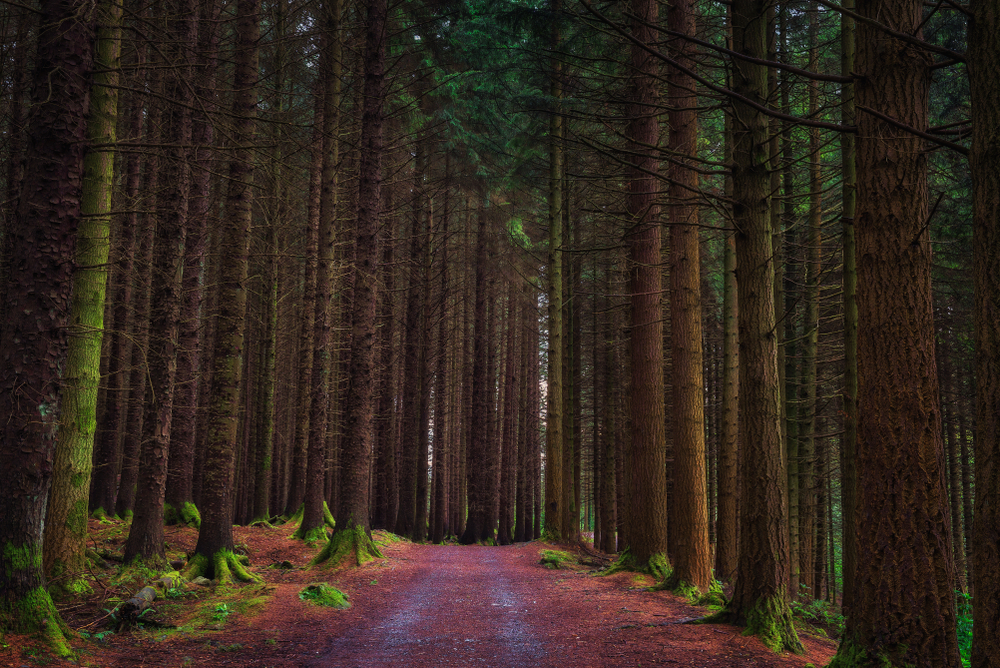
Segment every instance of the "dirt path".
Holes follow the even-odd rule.
[[[585,668],[661,665],[681,668],[800,668],[825,666],[836,651],[834,642],[802,634],[807,655],[773,654],[754,638],[743,637],[737,627],[682,624],[707,613],[666,592],[648,592],[652,579],[627,572],[598,578],[585,567],[551,571],[539,563],[541,551],[553,547],[538,542],[505,547],[415,545],[401,540],[383,546],[385,557],[360,567],[334,571],[305,568],[318,549],[290,538],[290,528],[236,527],[236,537],[267,584],[224,591],[202,590],[196,596],[156,603],[156,616],[167,625],[146,624],[144,628],[75,644],[81,658],[74,664],[53,659],[37,649],[37,640],[9,635],[0,642],[0,668],[81,665],[109,668],[141,667],[372,668],[450,666]],[[71,627],[95,634],[113,603],[97,599],[64,607],[63,615]],[[326,581],[348,594],[352,605],[347,611],[318,607],[298,599],[305,584]],[[180,553],[194,549],[195,530],[176,528],[167,533],[171,546]],[[230,601],[230,606],[218,614],[220,600]],[[293,568],[272,567],[287,560]],[[110,570],[98,582],[110,583]],[[247,604],[259,596],[260,606]]]
[[[513,547],[405,546],[386,550],[399,566],[377,579],[381,595],[366,602],[358,598],[355,608],[356,622],[341,633],[332,632],[318,658],[303,665],[318,668],[345,668],[381,666],[546,666],[559,667],[656,665],[727,668],[826,665],[835,650],[833,643],[806,638],[807,656],[773,655],[755,639],[743,637],[735,627],[681,624],[705,613],[668,594],[648,591],[649,579],[628,573],[596,578],[585,571],[549,570],[537,563],[541,545],[531,544]]]
[[[366,622],[331,640],[328,650],[312,666],[370,666],[374,665],[445,666],[499,666],[547,665],[551,650],[537,635],[531,620],[538,615],[537,578],[523,577],[523,554],[507,549],[446,546],[442,547],[418,547],[412,551],[418,560],[409,586],[395,592],[385,606],[366,615]]]

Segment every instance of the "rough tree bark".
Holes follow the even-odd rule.
[[[346,399],[346,433],[341,454],[340,496],[334,533],[327,546],[315,560],[337,564],[352,553],[357,563],[381,555],[371,536],[369,509],[370,489],[369,474],[373,442],[375,369],[374,365],[378,266],[379,262],[378,229],[381,210],[381,198],[385,79],[387,0],[368,0],[364,52],[364,86],[357,218],[355,233],[354,291],[350,361],[348,370],[349,384]]]
[[[931,247],[928,228],[927,150],[923,140],[865,111],[874,110],[915,128],[927,128],[932,58],[926,52],[861,21],[857,27],[856,97],[858,112],[857,159],[858,353],[859,392],[857,545],[858,551],[854,599],[838,652],[831,666],[905,665],[942,668],[960,665],[956,636],[955,577],[950,532],[934,342],[931,282]],[[858,0],[859,15],[920,38],[924,4],[918,0]]]
[[[190,85],[186,82],[190,72],[190,46],[194,41],[194,4],[192,0],[172,0],[164,4],[169,14],[164,31],[171,41],[165,53],[178,66],[165,74],[165,94],[181,103],[166,114],[171,134],[172,153],[164,174],[165,194],[159,202],[154,244],[149,350],[148,354],[150,394],[147,398],[139,447],[139,471],[133,519],[123,553],[126,562],[138,558],[165,561],[163,513],[175,386],[184,251],[186,240],[191,171],[187,162],[192,129]]]
[[[42,565],[43,524],[60,418],[60,373],[66,355],[74,245],[81,216],[81,198],[92,58],[93,25],[92,4],[70,0],[45,0],[40,3],[40,24],[33,76],[32,104],[22,192],[15,215],[6,231],[2,303],[4,316],[0,331],[0,414],[5,416],[0,444],[0,484],[5,491],[0,497],[0,563],[0,631],[24,633],[41,632],[60,656],[72,654],[65,642],[62,623],[44,584]]]
[[[975,440],[975,509],[972,528],[973,635],[972,668],[994,668],[1000,665],[1000,371],[996,362],[1000,353],[1000,286],[997,269],[1000,264],[1000,173],[996,169],[1000,156],[1000,84],[996,78],[1000,62],[1000,3],[996,0],[973,0],[969,36],[969,71],[972,99],[976,112],[973,118],[973,136],[970,158],[973,183],[974,237],[973,273],[975,284],[974,310],[975,326],[976,431]]]
[[[218,231],[221,248],[225,249],[219,269],[219,300],[216,315],[216,329],[212,360],[213,385],[208,405],[208,427],[206,436],[201,497],[202,520],[195,552],[184,573],[189,578],[199,575],[223,581],[255,579],[234,555],[232,491],[241,395],[246,322],[248,260],[252,212],[254,168],[253,151],[256,129],[257,83],[260,0],[239,0],[236,11],[232,114],[234,119],[232,156],[229,165],[226,209]]]
[[[639,43],[631,46],[630,92],[625,111],[627,122],[625,134],[634,155],[628,168],[627,223],[624,242],[628,246],[630,311],[629,348],[631,375],[629,409],[631,434],[627,442],[627,541],[633,566],[650,571],[660,580],[667,575],[667,513],[665,417],[664,410],[661,238],[659,215],[656,147],[659,142],[659,120],[655,112],[658,102],[658,60],[640,45],[650,45],[656,40],[657,4],[652,0],[632,0],[632,34]]]
[[[673,417],[673,519],[671,547],[674,557],[673,571],[667,585],[689,595],[696,592],[706,593],[713,582],[711,553],[709,549],[704,408],[704,391],[701,308],[701,269],[698,218],[698,173],[683,162],[682,156],[671,163],[669,172],[668,207],[670,230],[670,317]],[[696,84],[694,78],[672,67],[668,75],[669,117],[670,134],[667,148],[676,155],[696,157],[698,136]],[[677,0],[668,9],[668,24],[671,30],[693,37],[696,32],[694,3],[689,0]],[[695,68],[695,46],[687,39],[675,38],[672,50],[675,60],[686,67]]]
[[[773,651],[803,651],[792,623],[786,588],[789,578],[788,539],[784,512],[782,450],[780,427],[779,384],[773,291],[774,273],[770,219],[769,134],[768,120],[764,114],[736,98],[733,103],[733,190],[739,313],[740,406],[739,459],[740,482],[740,528],[738,565],[733,597],[726,609],[707,620],[726,621],[747,627],[745,633],[756,635]],[[767,56],[767,0],[735,0],[733,6],[734,50],[760,60]],[[768,93],[767,71],[765,66],[734,59],[733,78],[735,92],[762,105]]]
[[[118,68],[120,64],[122,5],[112,0],[105,0],[98,5],[98,31],[94,57],[97,70],[92,87],[87,133],[88,140],[105,147],[88,150],[83,163],[83,183],[72,289],[69,336],[63,378],[61,422],[56,444],[52,484],[45,526],[43,565],[53,594],[71,594],[91,589],[84,576],[88,505],[94,441],[97,422],[97,404],[110,242],[112,190],[114,179],[114,155],[107,146],[115,142],[118,111]]]

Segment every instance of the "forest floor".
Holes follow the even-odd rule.
[[[104,668],[137,667],[230,666],[342,668],[396,666],[556,666],[560,668],[611,666],[650,666],[744,668],[825,666],[835,653],[835,643],[808,627],[800,629],[806,655],[772,654],[756,638],[742,636],[736,626],[684,624],[709,612],[669,593],[648,591],[653,579],[630,572],[598,577],[595,567],[611,559],[585,550],[569,551],[559,569],[540,564],[543,551],[566,549],[537,542],[501,547],[413,544],[376,531],[384,556],[359,568],[305,568],[320,547],[292,539],[294,526],[234,528],[238,551],[245,553],[264,584],[233,587],[184,587],[166,592],[135,629],[113,633],[107,629],[115,606],[157,575],[109,564],[92,572],[96,593],[87,599],[59,605],[69,627],[88,635],[73,643],[79,658],[74,663],[53,658],[32,638],[8,635],[0,639],[0,667],[18,667],[83,665]],[[300,591],[315,582],[326,582],[348,594],[349,609],[322,608],[299,598]],[[125,522],[92,522],[95,549],[118,552],[128,532]],[[177,558],[194,549],[197,535],[194,529],[167,527],[168,557]]]

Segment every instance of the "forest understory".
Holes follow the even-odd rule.
[[[159,593],[150,611],[140,616],[137,624],[114,631],[118,606],[162,574],[154,570],[123,566],[108,558],[89,568],[94,593],[58,604],[64,622],[80,635],[73,643],[77,661],[56,659],[36,637],[7,635],[0,646],[0,667],[17,667],[82,665],[106,668],[141,666],[457,666],[485,662],[493,666],[619,666],[652,665],[735,667],[795,667],[827,665],[837,648],[824,630],[802,622],[798,628],[807,652],[801,656],[771,653],[756,637],[745,637],[733,626],[684,624],[710,612],[666,591],[650,591],[654,579],[628,571],[601,577],[600,569],[613,558],[586,548],[569,549],[537,541],[502,547],[416,544],[379,531],[373,534],[385,557],[353,568],[308,567],[323,545],[294,539],[295,525],[234,527],[237,551],[249,557],[250,568],[264,583],[227,587],[186,583]],[[127,521],[90,520],[91,548],[105,557],[120,553],[129,530]],[[183,559],[195,548],[197,529],[175,526],[165,528],[169,559]],[[321,581],[347,594],[348,609],[315,605],[303,591]]]

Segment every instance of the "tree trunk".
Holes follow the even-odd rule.
[[[956,636],[954,564],[950,536],[934,340],[931,283],[931,248],[928,230],[927,155],[924,141],[862,110],[871,108],[914,128],[927,128],[931,57],[927,53],[901,41],[889,38],[878,29],[859,21],[857,35],[856,97],[859,110],[857,146],[858,206],[856,225],[858,260],[858,364],[859,378],[857,563],[854,602],[834,666],[866,665],[877,661],[940,668],[960,665]],[[920,0],[859,0],[858,14],[919,38],[923,12]]]
[[[91,512],[98,516],[115,513],[123,440],[122,427],[128,412],[132,387],[129,383],[129,368],[132,355],[137,306],[134,302],[135,290],[135,272],[140,263],[139,216],[136,205],[140,190],[140,153],[132,152],[124,160],[123,194],[119,196],[128,213],[121,217],[115,242],[117,253],[112,260],[115,264],[112,293],[109,300],[114,310],[114,331],[105,332],[110,339],[105,410],[100,422],[95,439],[89,506]],[[142,137],[145,118],[143,96],[137,92],[128,95],[129,108],[126,132],[133,137]],[[140,44],[131,64],[138,66],[145,62],[145,48]]]
[[[973,633],[972,668],[994,668],[1000,665],[1000,508],[1000,371],[996,362],[1000,355],[1000,288],[995,281],[1000,263],[1000,173],[996,169],[1000,156],[1000,138],[997,134],[1000,93],[997,76],[1000,65],[1000,4],[995,0],[972,0],[973,17],[969,25],[969,71],[972,100],[976,106],[970,160],[973,183],[974,239],[973,273],[975,284],[974,308],[975,328],[976,429],[975,440],[975,508],[972,531]]]
[[[201,498],[202,521],[194,556],[191,560],[186,574],[190,577],[198,574],[223,581],[234,579],[245,580],[253,579],[232,555],[234,544],[232,531],[233,513],[232,495],[240,409],[246,328],[248,261],[253,199],[254,162],[252,145],[255,144],[260,0],[239,0],[236,11],[232,115],[235,120],[225,213],[219,228],[219,248],[225,249],[219,270],[219,299],[212,361],[213,385],[208,405],[209,421],[205,443],[204,470]]]
[[[467,461],[467,494],[468,512],[465,529],[460,541],[465,545],[488,540],[494,535],[488,523],[491,506],[487,461],[489,444],[487,440],[487,402],[491,400],[488,384],[487,351],[490,335],[488,329],[487,306],[489,288],[486,273],[487,244],[486,217],[484,212],[480,209],[476,244],[474,321],[473,325],[472,386],[471,419]]]
[[[197,527],[200,522],[193,496],[194,463],[197,446],[197,421],[201,372],[206,365],[202,360],[202,306],[204,290],[204,269],[208,240],[208,221],[212,214],[211,180],[212,168],[211,146],[214,140],[213,121],[202,112],[193,118],[192,140],[197,147],[191,161],[198,166],[191,175],[190,222],[185,249],[181,320],[175,402],[168,470],[165,513],[168,523],[180,523]],[[220,32],[218,25],[221,3],[214,0],[199,6],[198,65],[195,83],[200,108],[210,112],[216,110],[216,78]]]
[[[564,294],[563,261],[563,224],[562,219],[563,197],[563,150],[562,146],[563,122],[560,108],[550,109],[549,131],[548,258],[546,267],[548,298],[548,357],[545,453],[544,530],[550,540],[557,542],[564,538],[563,511],[560,505],[563,495],[563,447],[564,374],[563,309]],[[556,104],[562,96],[562,65],[559,59],[553,58],[550,65],[550,96]],[[551,23],[550,46],[555,53],[561,40],[559,21]],[[550,0],[550,11],[557,17],[562,8],[561,0]]]
[[[378,229],[381,212],[382,159],[383,147],[383,106],[385,99],[385,73],[387,0],[368,0],[365,27],[363,116],[361,129],[358,202],[355,236],[356,241],[351,350],[348,373],[349,385],[346,400],[346,432],[341,453],[340,497],[334,536],[330,543],[331,548],[350,544],[359,562],[367,555],[377,555],[378,551],[370,537],[369,496],[369,480],[374,414],[374,341],[375,337],[378,264]]]
[[[69,594],[89,587],[83,578],[87,532],[86,522],[97,414],[96,409],[99,382],[110,240],[112,192],[114,180],[114,154],[107,148],[89,149],[84,158],[80,221],[78,225],[70,309],[70,328],[63,374],[61,422],[55,450],[52,485],[46,519],[43,556],[44,571],[52,583],[49,591]],[[87,132],[88,142],[107,145],[116,142],[122,6],[110,0],[106,0],[98,5],[99,24],[94,59],[98,70],[92,87]]]
[[[716,618],[747,626],[745,633],[758,636],[772,651],[803,651],[791,621],[786,589],[789,576],[787,535],[785,528],[782,449],[780,429],[779,384],[775,331],[774,272],[769,214],[770,196],[768,122],[765,115],[738,99],[733,102],[734,123],[733,190],[739,313],[740,407],[741,423],[739,436],[740,510],[739,556],[733,600]],[[752,57],[765,58],[767,46],[766,3],[761,0],[736,0],[733,5],[734,50]],[[734,91],[760,105],[765,101],[768,89],[766,67],[734,58]]]
[[[858,318],[856,298],[857,290],[857,274],[855,232],[856,187],[855,150],[855,134],[841,133],[842,177],[842,209],[843,283],[844,381],[842,393],[842,408],[844,416],[840,458],[842,511],[842,562],[843,584],[842,608],[846,616],[850,613],[853,603],[855,574],[857,559],[856,513],[857,491],[856,460],[857,436],[857,342]],[[841,14],[841,75],[852,76],[855,64],[855,26],[853,17]],[[841,120],[844,125],[855,125],[854,82],[843,85],[841,95]],[[843,7],[854,10],[854,0],[845,0]]]
[[[334,354],[332,331],[332,314],[333,281],[338,203],[338,166],[339,149],[338,124],[340,115],[342,38],[340,32],[342,1],[334,0],[323,5],[326,32],[321,79],[324,83],[323,152],[318,249],[312,340],[313,345],[308,442],[307,446],[302,520],[295,536],[302,539],[310,540],[324,536],[324,513],[329,396],[333,392],[331,373]]]
[[[702,345],[700,254],[698,216],[698,174],[682,162],[676,161],[670,164],[669,206],[670,242],[670,289],[674,472],[672,545],[674,557],[671,585],[707,592],[712,583],[712,564],[708,538],[708,513],[706,491],[703,354]],[[668,148],[676,155],[696,157],[698,136],[696,83],[692,78],[673,67],[669,73],[668,92],[670,103]],[[668,11],[668,24],[673,31],[692,36],[696,33],[694,5],[690,0],[682,0],[671,5]],[[688,40],[678,37],[673,44],[674,59],[686,67],[695,68],[695,50]]]
[[[659,215],[656,147],[659,142],[659,120],[653,112],[657,107],[657,59],[637,44],[631,46],[630,94],[625,112],[627,123],[625,134],[635,161],[627,167],[629,189],[626,205],[629,220],[624,237],[628,248],[630,311],[629,349],[631,378],[629,407],[631,432],[627,444],[628,489],[627,542],[636,567],[650,570],[659,579],[667,573],[667,529],[666,446],[663,380],[663,311],[661,301],[661,248]],[[632,0],[632,35],[642,44],[651,44],[656,40],[657,4],[651,0]]]
[[[164,30],[173,42],[165,54],[178,66],[165,75],[165,93],[181,103],[167,114],[171,135],[172,155],[164,172],[166,191],[158,204],[158,218],[154,240],[149,350],[148,354],[150,394],[146,401],[139,454],[138,484],[133,520],[124,550],[126,562],[138,558],[165,561],[163,518],[176,372],[184,252],[187,232],[191,172],[188,162],[192,128],[190,86],[186,83],[190,73],[190,45],[194,43],[194,6],[192,0],[173,0],[165,5],[171,15]]]
[[[51,480],[54,450],[60,422],[60,378],[67,348],[73,256],[81,213],[84,150],[86,145],[93,30],[88,4],[63,0],[44,0],[40,5],[40,18],[22,195],[10,227],[4,231],[7,254],[4,260],[2,305],[5,316],[0,331],[0,414],[5,415],[0,452],[0,483],[5,491],[0,497],[0,601],[0,632],[41,633],[60,656],[70,655],[59,616],[45,587],[41,563],[44,517]]]

